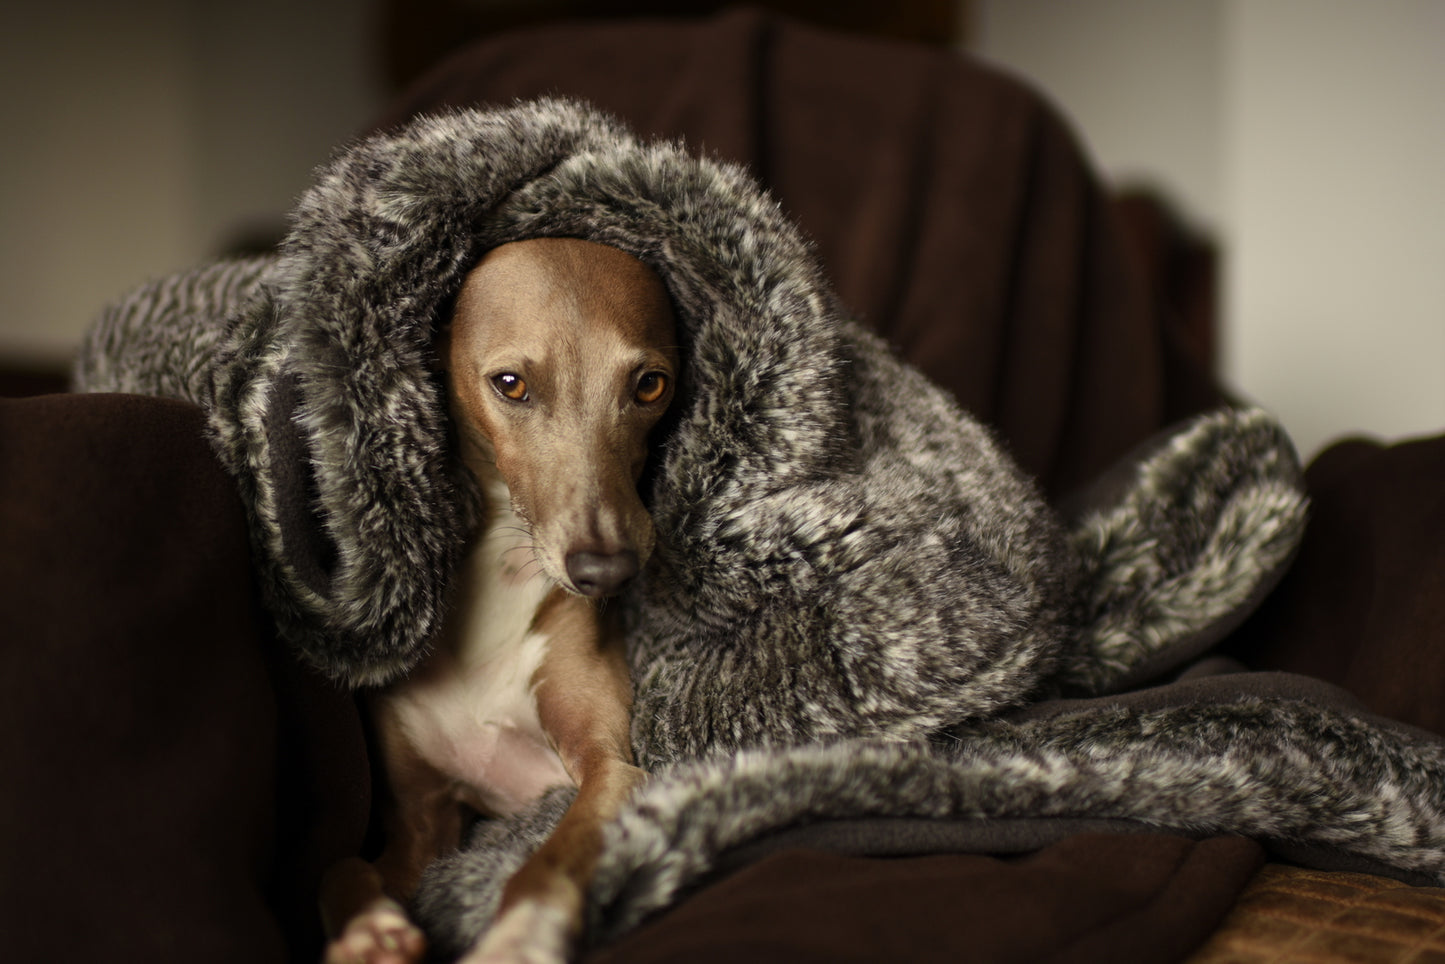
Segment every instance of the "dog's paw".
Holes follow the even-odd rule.
[[[461,964],[566,964],[572,943],[573,916],[557,906],[535,899],[520,901],[503,913],[485,934],[480,944],[461,959]]]
[[[361,913],[348,922],[341,934],[327,945],[323,964],[418,964],[424,957],[426,944],[423,934],[407,917],[399,905],[387,898],[374,902]]]

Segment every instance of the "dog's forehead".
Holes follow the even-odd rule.
[[[583,285],[589,290],[608,292],[634,300],[645,292],[663,291],[662,280],[653,268],[632,255],[610,245],[574,238],[538,238],[509,243],[494,249],[483,259],[483,263],[493,261],[506,270],[523,273],[561,285]]]
[[[527,324],[528,319],[544,314],[554,322],[568,322],[580,332],[607,336],[611,329],[648,341],[673,342],[672,302],[658,273],[638,259],[612,246],[573,238],[540,238],[511,242],[489,250],[467,276],[458,299],[458,312],[494,324]],[[554,327],[550,335],[560,334]]]

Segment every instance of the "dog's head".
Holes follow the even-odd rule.
[[[529,526],[536,556],[548,576],[567,589],[588,597],[616,593],[647,561],[655,541],[652,521],[636,490],[648,456],[648,438],[672,401],[679,364],[671,303],[660,279],[648,266],[615,248],[575,239],[545,238],[508,243],[490,251],[467,276],[440,347],[448,373],[450,402],[468,465],[481,477],[496,471],[508,487],[514,507]]]

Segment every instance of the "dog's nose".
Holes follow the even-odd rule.
[[[583,551],[571,553],[566,560],[567,573],[575,589],[583,595],[591,597],[605,596],[615,593],[638,572],[639,562],[637,554],[629,549],[616,553],[606,554]]]

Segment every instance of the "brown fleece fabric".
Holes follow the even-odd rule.
[[[1023,857],[933,856],[902,859],[851,858],[804,850],[782,852],[729,876],[586,959],[593,964],[640,964],[665,961],[722,962],[970,961],[1161,962],[1177,960],[1209,934],[1261,860],[1258,849],[1248,841],[1225,837],[1195,843],[1172,836],[1078,835]]]

